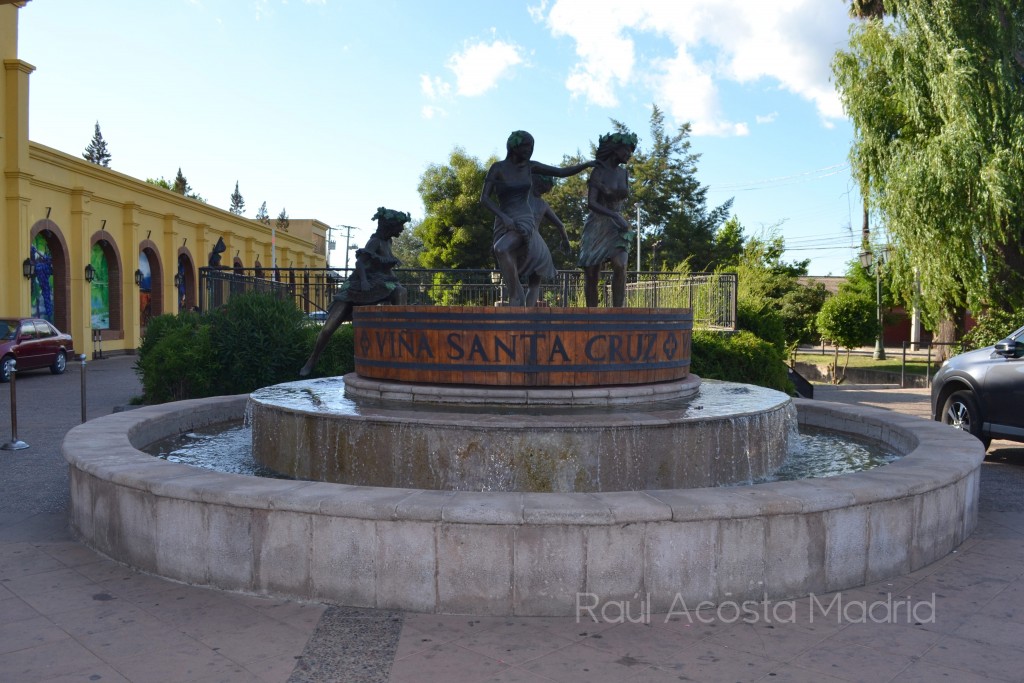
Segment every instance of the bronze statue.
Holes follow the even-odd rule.
[[[208,258],[208,265],[212,268],[221,268],[221,255],[227,248],[225,243],[223,237],[219,237]]]
[[[310,374],[332,335],[342,323],[351,320],[353,307],[387,302],[394,305],[406,304],[407,292],[393,272],[393,268],[401,264],[391,252],[391,240],[401,234],[406,222],[410,221],[410,214],[380,207],[372,218],[377,221],[377,229],[363,248],[356,251],[356,262],[353,271],[339,289],[328,311],[323,327],[318,335],[311,355],[298,374],[304,377]]]
[[[620,212],[628,193],[628,173],[623,166],[632,156],[638,141],[636,134],[624,132],[601,135],[596,155],[597,163],[588,180],[588,207],[590,211],[584,226],[578,264],[584,271],[586,307],[596,307],[598,303],[598,285],[602,264],[610,261],[613,272],[611,306],[618,307],[624,306],[626,274],[629,246],[636,235]]]
[[[510,306],[534,305],[539,295],[540,279],[553,277],[555,272],[549,251],[538,231],[538,218],[531,200],[533,174],[566,177],[593,166],[593,161],[564,168],[546,165],[531,160],[534,148],[534,138],[526,131],[514,131],[506,141],[507,154],[505,159],[494,163],[487,172],[480,200],[483,205],[495,215],[493,251],[506,288],[506,298]],[[527,279],[530,292],[528,297],[521,283],[521,278]]]

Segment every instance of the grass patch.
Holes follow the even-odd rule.
[[[875,360],[871,354],[851,353],[847,367],[873,371],[900,373],[902,365],[902,354],[887,353],[887,360]],[[834,358],[834,351],[827,348],[825,353],[817,352],[811,353],[801,352],[796,354],[795,358],[797,363],[807,363],[817,365],[826,365],[832,363]],[[926,359],[908,356],[905,367],[906,374],[925,376],[929,369]],[[841,350],[839,356],[839,364],[841,369],[845,362],[846,352]],[[934,373],[939,365],[934,358],[931,363],[930,371]]]

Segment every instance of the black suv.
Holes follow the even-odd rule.
[[[987,449],[993,437],[1024,442],[1024,326],[995,345],[957,355],[946,362],[934,376],[931,391],[932,419],[969,432],[981,440]]]

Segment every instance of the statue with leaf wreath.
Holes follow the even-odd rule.
[[[377,221],[377,229],[363,248],[356,251],[356,262],[353,271],[339,288],[329,309],[323,326],[316,339],[312,353],[298,374],[304,377],[310,375],[333,334],[342,323],[351,320],[354,306],[381,304],[404,305],[407,299],[407,291],[399,282],[392,270],[401,263],[392,253],[392,239],[400,235],[405,225],[411,218],[408,213],[380,207],[372,218]]]

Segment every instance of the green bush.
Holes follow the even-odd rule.
[[[804,286],[799,286],[787,292],[781,297],[779,310],[785,330],[785,337],[789,345],[810,344],[817,343],[820,339],[816,323],[816,316],[829,296],[822,282],[818,282]]]
[[[734,334],[726,334],[698,330],[692,334],[691,371],[702,378],[747,383],[778,390],[790,394],[794,393],[794,387],[789,379],[783,351],[773,344],[760,338],[748,331],[741,331]]]
[[[838,384],[845,381],[851,348],[869,345],[879,333],[876,304],[864,295],[852,292],[844,291],[827,299],[818,314],[816,321],[817,327],[823,338],[831,341],[835,349],[832,371],[833,382]],[[846,359],[841,372],[838,363],[839,348],[847,348]]]
[[[954,355],[964,352],[993,345],[1005,338],[1024,324],[1024,311],[1007,312],[998,310],[989,310],[978,315],[975,326],[961,339],[958,346],[953,351]]]
[[[298,379],[297,374],[313,346],[306,325],[306,315],[287,299],[279,299],[268,294],[247,293],[233,296],[226,305],[207,316],[211,330],[211,339],[214,355],[221,369],[214,384],[217,394],[234,394],[250,392],[258,388]]]
[[[290,300],[280,300],[267,294],[237,294],[223,307],[207,315],[188,313],[158,316],[152,319],[140,344],[136,368],[143,386],[143,401],[153,403],[218,395],[247,393],[262,387],[298,379],[298,371],[310,353],[321,327],[308,324],[306,317]],[[342,375],[354,370],[352,325],[342,325],[332,337],[316,368],[316,376]]]
[[[832,342],[836,347],[849,349],[869,345],[875,340],[878,330],[877,312],[875,302],[864,296],[848,293],[841,293],[827,299],[818,314],[816,322],[819,331],[823,338]]]
[[[327,377],[344,375],[354,371],[354,330],[352,324],[342,324],[333,334],[312,372],[313,377]],[[315,326],[307,329],[310,333],[308,347],[311,350],[314,343],[316,334],[320,332],[321,326]]]
[[[167,335],[179,329],[186,329],[195,330],[201,325],[202,319],[199,314],[188,312],[183,312],[178,314],[164,314],[152,317],[149,321],[137,352],[138,360],[136,365],[138,369],[139,361],[143,360],[157,343]]]
[[[781,353],[785,354],[787,343],[787,338],[783,319],[779,312],[775,309],[765,305],[759,305],[751,300],[737,302],[737,327],[741,330],[749,331],[755,336],[776,346]]]
[[[148,329],[145,354],[141,352],[135,365],[143,387],[143,400],[148,403],[159,403],[215,395],[214,384],[219,368],[214,355],[208,326],[176,325],[167,324],[158,329],[160,336],[151,338]]]

